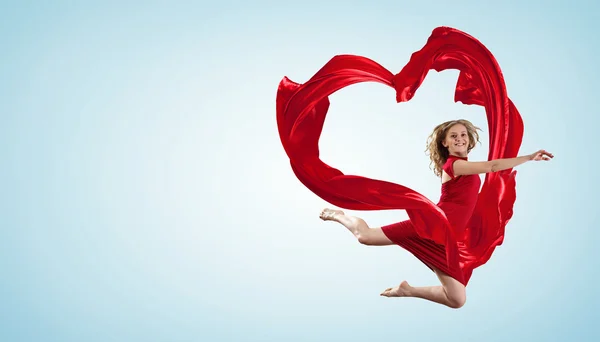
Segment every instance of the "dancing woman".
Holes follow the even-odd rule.
[[[529,161],[546,161],[554,158],[552,154],[544,150],[514,158],[500,159],[481,162],[468,161],[468,154],[479,140],[478,128],[466,120],[453,120],[438,125],[429,137],[427,148],[435,174],[441,178],[441,197],[437,205],[446,215],[451,225],[459,232],[468,224],[476,204],[481,182],[479,175],[510,169]],[[410,252],[436,273],[442,285],[426,287],[414,287],[409,285],[407,281],[402,281],[400,285],[384,290],[380,295],[388,297],[414,297],[428,300],[454,308],[461,308],[466,303],[466,286],[450,275],[446,261],[445,247],[430,240],[422,238],[417,234],[412,223],[408,220],[377,228],[371,228],[362,218],[345,215],[343,211],[326,208],[320,214],[321,220],[338,222],[347,228],[361,244],[372,246],[398,245]]]

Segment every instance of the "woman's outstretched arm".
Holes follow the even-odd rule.
[[[554,157],[552,154],[544,150],[540,150],[529,155],[525,155],[514,158],[497,159],[483,162],[471,162],[463,160],[457,160],[453,165],[453,169],[455,176],[477,174],[482,174],[504,170],[513,168],[528,161],[537,161],[542,160],[547,161]]]

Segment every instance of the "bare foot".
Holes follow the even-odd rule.
[[[380,294],[381,296],[392,297],[406,297],[410,296],[410,288],[411,288],[407,281],[403,281],[399,286],[391,288],[388,288],[385,290]]]
[[[336,221],[335,216],[338,215],[344,215],[344,212],[340,210],[337,210],[325,208],[320,214],[320,218],[325,221],[332,220]]]

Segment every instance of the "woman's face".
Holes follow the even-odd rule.
[[[454,124],[448,131],[446,137],[442,142],[443,146],[447,148],[450,154],[462,156],[466,156],[468,152],[469,142],[469,137],[467,129],[464,125],[460,124]]]

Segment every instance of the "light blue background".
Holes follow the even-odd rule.
[[[599,267],[597,249],[599,219],[597,205],[598,91],[599,87],[597,6],[591,1],[513,1],[428,1],[421,3],[396,1],[317,3],[313,1],[277,2],[187,2],[89,3],[13,1],[0,4],[0,158],[0,340],[5,341],[527,341],[597,341]],[[279,141],[275,118],[275,93],[283,75],[303,83],[336,54],[357,54],[374,59],[393,72],[399,72],[412,53],[423,46],[435,26],[454,26],[480,39],[495,55],[504,71],[509,93],[526,121],[522,154],[545,148],[557,155],[551,163],[531,163],[518,167],[518,197],[504,243],[485,266],[476,270],[468,288],[467,306],[456,311],[418,299],[379,298],[379,292],[406,279],[414,285],[437,285],[435,275],[400,247],[361,247],[342,226],[317,219],[324,203],[295,179]],[[437,201],[440,181],[432,174],[424,151],[426,137],[437,123],[463,116],[483,128],[482,143],[470,156],[474,160],[487,157],[487,125],[483,109],[451,102],[458,72],[431,73],[411,103],[396,104],[393,89],[376,84],[359,84],[334,94],[321,142],[322,160],[347,172],[402,183]],[[375,227],[405,219],[405,211],[357,213]]]

